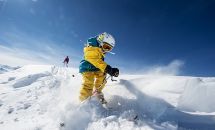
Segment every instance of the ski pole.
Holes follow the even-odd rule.
[[[104,85],[105,81],[106,81],[112,76],[108,76],[108,77],[104,79],[102,84],[92,92],[92,95],[94,95],[98,92],[98,88],[99,89]]]

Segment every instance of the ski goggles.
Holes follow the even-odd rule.
[[[109,44],[105,42],[104,42],[102,46],[102,49],[107,52],[112,50],[113,47]]]

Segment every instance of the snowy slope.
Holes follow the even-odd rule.
[[[37,65],[29,65],[18,69],[0,74],[0,130],[60,130],[58,129],[67,130],[126,130],[175,130],[179,129],[204,130],[215,130],[215,99],[215,78],[188,77],[170,76],[135,75],[121,75],[114,83],[109,79],[106,87],[104,90],[105,96],[109,103],[112,109],[108,110],[103,108],[93,96],[89,101],[80,104],[78,100],[79,91],[81,84],[81,76],[76,69],[51,66]],[[60,127],[61,122],[65,124],[63,127]]]

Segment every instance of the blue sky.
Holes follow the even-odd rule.
[[[162,70],[180,71],[179,75],[206,76],[215,76],[215,57],[214,53],[215,49],[215,7],[215,1],[211,0],[182,0],[178,1],[168,0],[15,0],[11,1],[7,0],[0,0],[0,64],[9,64],[13,65],[28,64],[32,63],[36,64],[40,64],[44,63],[61,65],[63,58],[68,54],[71,59],[71,66],[78,67],[79,62],[82,58],[82,51],[84,44],[89,37],[94,36],[104,31],[112,34],[116,40],[116,46],[113,51],[115,55],[108,54],[106,60],[111,66],[119,67],[122,72],[137,73]]]

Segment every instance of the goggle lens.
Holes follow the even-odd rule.
[[[112,50],[112,46],[107,43],[104,43],[102,47],[104,51],[108,51]]]

